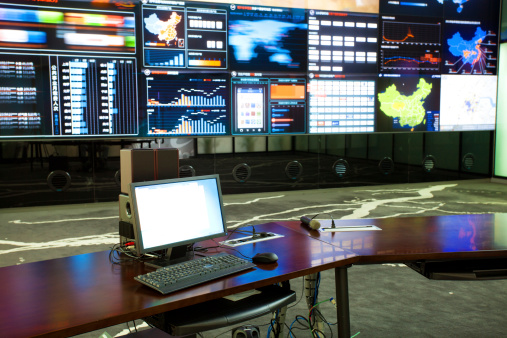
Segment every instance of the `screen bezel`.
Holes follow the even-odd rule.
[[[197,176],[182,178],[168,179],[152,181],[136,182],[129,184],[129,190],[130,201],[132,208],[132,218],[135,240],[135,250],[138,255],[169,249],[205,240],[219,237],[227,235],[227,227],[223,207],[223,202],[219,174],[214,174],[212,175]],[[222,228],[220,232],[204,236],[191,238],[182,241],[169,243],[155,247],[145,248],[142,236],[141,225],[139,221],[138,206],[136,196],[136,187],[141,187],[177,183],[182,182],[203,181],[206,180],[215,180],[216,184],[221,218],[222,220]],[[175,226],[186,226],[183,224],[179,223],[179,220],[175,220]],[[168,210],[168,218],[170,218],[170,210]]]

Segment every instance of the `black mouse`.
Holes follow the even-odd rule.
[[[277,261],[278,260],[278,256],[274,253],[268,252],[264,252],[266,253],[259,253],[252,257],[252,261],[255,263],[273,263]]]

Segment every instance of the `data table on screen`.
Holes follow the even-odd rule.
[[[376,82],[373,77],[360,79],[336,79],[332,78],[328,79],[323,78],[311,79],[309,83],[309,105],[308,130],[310,134],[321,133],[344,133],[373,132],[375,127],[375,94]]]
[[[54,135],[80,135],[84,136],[97,135],[138,135],[137,94],[136,59],[118,59],[99,57],[91,57],[51,56],[51,75],[57,77],[57,81],[52,80],[52,92],[57,91],[60,95],[52,96]]]
[[[0,132],[2,136],[23,137],[34,137],[47,135],[51,135],[51,115],[47,112],[50,106],[50,92],[45,85],[48,81],[49,73],[43,70],[47,69],[48,57],[42,58],[38,55],[16,55],[0,53]]]
[[[308,72],[313,73],[339,73],[343,74],[360,73],[377,73],[378,14],[367,14],[310,10],[309,15],[308,38]]]

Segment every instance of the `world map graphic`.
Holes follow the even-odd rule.
[[[306,24],[301,24],[269,20],[250,21],[246,20],[236,20],[230,22],[231,31],[229,43],[233,48],[235,58],[240,62],[249,62],[253,59],[259,56],[257,50],[260,48],[269,52],[269,62],[274,62],[283,65],[291,64],[294,59],[290,51],[283,46],[282,38],[288,35],[291,31],[299,28],[306,29]]]

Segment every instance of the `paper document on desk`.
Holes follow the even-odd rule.
[[[382,230],[382,229],[374,225],[356,225],[352,226],[340,226],[333,228],[322,228],[321,231],[324,232],[340,232],[361,231],[369,231]]]

